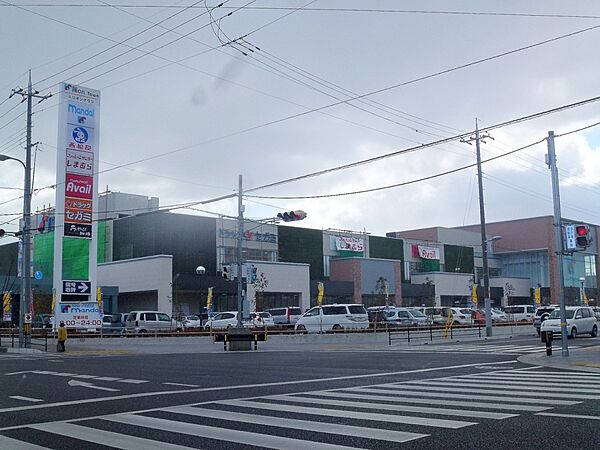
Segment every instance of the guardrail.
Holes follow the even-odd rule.
[[[24,348],[38,348],[47,352],[48,350],[48,337],[53,338],[53,332],[45,330],[38,330],[36,333],[35,329],[32,334],[26,336]],[[14,348],[19,346],[19,333],[17,328],[11,328],[9,329],[4,329],[0,330],[0,347],[4,346]]]

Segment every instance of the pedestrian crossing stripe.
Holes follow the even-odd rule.
[[[458,352],[461,353],[482,353],[505,354],[525,354],[543,352],[547,351],[543,345],[524,345],[512,344],[508,345],[488,344],[481,343],[475,344],[461,345],[457,344],[435,345],[428,345],[410,346],[398,348],[394,348],[395,351],[402,352],[429,352],[452,353]],[[579,348],[579,346],[570,346],[571,349]]]
[[[473,426],[483,421],[504,420],[524,414],[552,415],[554,407],[580,404],[583,400],[599,399],[588,391],[598,392],[600,376],[576,372],[501,370],[476,375],[463,375],[371,385],[214,401],[142,411],[27,425],[0,432],[0,448],[39,450],[45,448],[32,441],[31,430],[48,435],[44,442],[53,442],[59,447],[62,435],[81,442],[80,449],[93,444],[128,449],[187,449],[192,436],[228,443],[270,448],[326,450],[381,446],[383,442],[399,443],[426,439],[436,430],[452,431]],[[536,377],[552,377],[552,387],[535,385]],[[581,386],[572,380],[582,381]]]

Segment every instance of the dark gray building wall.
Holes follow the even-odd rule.
[[[198,265],[205,266],[207,275],[216,275],[216,219],[212,218],[162,212],[157,212],[119,219],[114,221],[113,254],[113,261],[162,254],[173,255],[173,274],[193,272]]]

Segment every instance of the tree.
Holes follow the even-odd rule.
[[[265,274],[262,271],[256,278],[252,284],[254,288],[255,292],[254,299],[254,303],[255,311],[262,311],[264,307],[264,291],[268,286],[269,282]]]
[[[389,307],[389,287],[388,282],[386,278],[381,275],[376,281],[375,290],[378,296],[379,304],[384,304]]]

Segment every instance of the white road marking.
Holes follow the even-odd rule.
[[[116,381],[122,383],[136,384],[140,384],[149,382],[149,380],[145,380],[129,379],[120,379]]]
[[[14,450],[48,450],[47,447],[42,447],[37,445],[0,435],[0,448]]]
[[[582,415],[570,414],[550,413],[538,413],[535,415],[539,415],[555,417],[568,418],[581,419],[596,420],[600,420],[600,416],[592,416]]]
[[[509,377],[502,377],[501,379],[483,380],[477,376],[459,376],[450,378],[450,380],[463,380],[471,383],[475,380],[474,384],[480,386],[483,384],[489,384],[500,387],[505,387],[502,385],[518,385],[531,386],[531,390],[541,390],[547,388],[549,386],[563,388],[571,388],[580,384],[575,384],[576,380],[557,379],[545,380],[543,382],[543,386],[541,386],[540,380],[533,379],[528,377],[521,377],[517,376]],[[600,379],[593,381],[585,380],[580,386],[588,388],[591,387],[600,388]]]
[[[479,394],[509,394],[527,397],[538,397],[561,398],[581,399],[585,400],[592,399],[600,399],[600,396],[583,395],[567,393],[558,393],[545,389],[546,392],[531,392],[528,390],[520,390],[507,389],[505,390],[489,388],[486,389],[474,388],[470,386],[468,388],[470,393]],[[453,388],[462,388],[466,387],[463,383],[438,382],[433,381],[428,383],[420,382],[413,382],[400,386],[396,386],[397,389],[404,389],[408,388],[417,389],[421,389],[431,391],[441,391],[447,393]]]
[[[119,389],[110,388],[106,387],[92,385],[91,383],[81,381],[73,380],[69,380],[68,385],[74,387],[84,387],[93,389],[106,391],[115,392],[119,391]]]
[[[446,388],[438,388],[432,389],[439,392],[429,392],[433,390],[428,388],[427,391],[416,389],[422,386],[404,386],[398,385],[393,388],[395,395],[407,395],[421,397],[432,397],[444,399],[451,395],[454,398],[481,400],[490,401],[488,400],[500,401],[550,405],[554,406],[563,405],[574,405],[580,403],[579,401],[574,401],[551,399],[543,399],[494,395],[489,395],[489,391],[484,391],[487,395],[462,394],[458,394],[453,391]],[[348,388],[344,390],[354,391],[359,390],[369,390],[373,389],[379,392],[386,392],[386,389],[376,386],[366,386],[359,388]],[[470,386],[469,391],[471,392]]]
[[[42,402],[45,400],[33,398],[22,396],[9,396],[9,398],[26,401],[33,402]]]
[[[330,409],[306,407],[291,405],[261,402],[246,400],[221,400],[213,403],[240,407],[297,413],[300,414],[309,414],[321,416],[349,418],[363,420],[428,426],[455,429],[477,424],[475,422],[471,422],[412,416],[404,416],[392,414],[369,413],[352,411]]]
[[[147,392],[89,399],[84,399],[51,403],[40,405],[32,405],[20,407],[1,408],[0,413],[35,409],[50,408],[61,406],[77,405],[89,403],[112,401],[126,399],[170,395],[179,395],[183,393],[209,392],[216,391],[230,391],[236,389],[246,389],[276,386],[298,385],[333,381],[372,378],[418,373],[423,373],[487,365],[488,363],[476,363],[474,364],[468,364],[420,369],[392,372],[378,373],[313,379],[278,382],[250,384],[229,386],[220,386],[203,388],[185,389],[167,391]],[[518,362],[515,360],[508,361],[490,363],[488,365],[510,364]]]
[[[32,372],[30,371],[20,371],[16,372],[6,373],[3,375],[9,376],[13,375],[26,374]]]
[[[122,449],[135,450],[160,450],[164,449],[177,450],[189,449],[190,447],[181,446],[159,441],[151,440],[119,433],[90,428],[64,422],[62,423],[50,423],[32,426],[31,428],[63,436],[68,436],[73,438],[108,446]]]
[[[463,406],[475,408],[496,409],[522,411],[530,411],[537,412],[549,409],[549,407],[545,407],[525,405],[518,404],[481,402],[453,400],[451,393],[442,400],[438,398],[410,398],[399,394],[399,396],[375,395],[334,391],[314,391],[309,394],[338,398],[345,398],[384,401],[392,401],[396,403],[406,403],[419,404],[438,405],[443,402],[443,406]]]
[[[276,395],[267,397],[271,399],[291,402],[312,404],[313,405],[324,405],[383,410],[388,410],[400,412],[408,412],[428,414],[455,416],[474,418],[484,418],[501,420],[518,416],[514,414],[480,411],[451,409],[432,407],[427,407],[411,406],[403,404],[396,404],[360,402],[345,400],[336,400],[311,397],[303,397],[295,395]]]
[[[558,375],[545,375],[541,373],[531,373],[509,372],[504,373],[499,375],[504,378],[518,376],[522,378],[528,378],[534,380],[543,380],[554,381],[552,380],[560,381],[564,380],[572,382],[575,381],[596,381],[600,380],[600,375],[593,375],[589,372],[586,373],[589,375],[575,375],[571,376],[570,374]]]
[[[498,393],[505,391],[510,393],[516,390],[525,390],[530,393],[527,395],[537,394],[539,391],[545,394],[549,394],[549,390],[547,386],[533,385],[527,382],[516,382],[512,381],[504,382],[507,384],[500,384],[501,382],[494,380],[483,380],[479,379],[476,384],[477,389],[488,389]],[[442,381],[412,381],[405,384],[410,384],[421,385],[426,384],[428,388],[431,386],[452,386],[457,387],[464,386],[464,384],[460,382],[461,380],[455,378]],[[560,386],[561,392],[568,393],[600,394],[600,392],[597,388],[593,389],[564,387]],[[571,394],[563,394],[567,395]]]
[[[103,377],[95,377],[95,381],[117,381],[122,380],[122,378],[112,377],[105,376]]]
[[[168,382],[164,382],[161,384],[166,385],[174,386],[189,387],[200,387],[197,385],[180,383]]]
[[[269,416],[211,409],[206,409],[194,407],[183,406],[163,409],[165,411],[180,414],[246,423],[287,428],[292,428],[306,431],[359,437],[367,439],[373,439],[384,440],[394,442],[405,442],[428,436],[427,434],[423,434],[382,429],[337,424],[333,423],[294,419]]]
[[[135,425],[153,429],[175,433],[179,433],[206,438],[215,439],[247,445],[251,445],[263,448],[276,448],[294,450],[306,450],[307,448],[319,450],[356,449],[356,447],[348,447],[312,441],[296,439],[260,433],[249,432],[231,429],[207,426],[198,424],[182,422],[151,417],[131,415],[117,415],[104,418],[107,420],[131,425]]]

